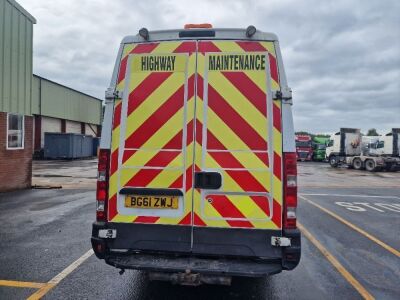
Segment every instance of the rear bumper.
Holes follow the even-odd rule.
[[[177,226],[155,225],[111,223],[101,223],[95,222],[93,226],[91,243],[97,257],[105,260],[107,264],[123,269],[134,269],[155,272],[177,273],[188,272],[214,275],[239,276],[247,276],[256,277],[274,274],[286,270],[294,269],[299,264],[301,253],[301,239],[299,230],[295,229],[283,232],[283,236],[291,239],[291,247],[276,247],[271,245],[271,236],[282,235],[281,231],[269,230],[224,229],[220,228],[194,228],[194,245],[190,247],[191,226]],[[98,237],[99,229],[117,229],[117,239],[103,239]]]
[[[173,273],[186,273],[223,276],[236,276],[259,277],[275,274],[282,271],[282,264],[278,261],[260,261],[248,259],[210,258],[205,258],[190,256],[178,256],[155,254],[141,254],[119,255],[108,254],[105,258],[106,263],[117,268],[126,269],[144,270],[150,272]]]

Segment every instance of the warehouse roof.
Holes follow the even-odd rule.
[[[52,83],[62,87],[73,91],[86,96],[91,98],[91,99],[99,101],[103,101],[102,99],[98,98],[82,92],[80,91],[67,86],[54,81],[48,79],[43,77],[36,74],[33,74],[33,76],[38,78],[42,80],[45,80]]]
[[[36,75],[34,74],[32,84],[32,99],[31,108],[32,114],[64,119],[74,121],[82,122],[99,125],[101,123],[103,102],[101,99],[85,94],[76,90]]]
[[[35,18],[28,12],[19,4],[14,0],[7,0],[10,4],[11,5],[13,6],[25,16],[34,24],[37,22]]]

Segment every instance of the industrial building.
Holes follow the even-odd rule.
[[[102,112],[102,100],[98,99],[55,82],[33,74],[32,68],[33,26],[36,22],[35,18],[30,14],[14,0],[0,0],[0,192],[30,187],[32,174],[32,158],[34,153],[40,154],[44,146],[44,132],[77,133],[99,137]]]
[[[44,78],[37,75],[33,75],[32,94],[32,113],[34,116],[34,135],[33,139],[34,151],[38,152],[42,150],[44,146],[44,132],[75,133],[84,134],[94,136],[100,136],[100,126],[102,111],[102,102],[101,100]]]

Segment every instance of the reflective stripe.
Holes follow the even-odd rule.
[[[140,51],[136,49],[141,45],[131,46],[124,52],[120,70],[126,72],[123,77],[120,73],[118,87],[119,91],[125,89],[125,75],[130,76],[129,83],[129,93],[127,111],[125,118],[124,148],[122,161],[123,165],[115,169],[111,167],[115,172],[110,179],[110,185],[116,186],[110,194],[109,207],[115,208],[117,212],[109,219],[115,222],[126,222],[191,225],[192,221],[191,204],[191,189],[183,184],[191,180],[188,176],[192,177],[192,161],[187,158],[193,139],[193,127],[194,105],[194,89],[196,46],[196,42],[164,42],[146,47],[142,45]],[[182,203],[184,207],[180,217],[124,215],[118,213],[118,187],[177,188],[187,190]],[[129,54],[148,53],[152,55],[169,55],[175,52],[180,62],[185,59],[177,72],[142,72],[136,69],[141,63],[133,58],[128,60]],[[120,132],[113,130],[113,138],[121,147],[119,139]],[[187,143],[191,143],[188,148],[184,151]],[[182,125],[185,119],[186,127]],[[131,74],[126,73],[130,68]],[[128,69],[128,63],[132,64]],[[184,137],[188,141],[183,141]]]
[[[199,42],[198,65],[200,87],[204,86],[203,94],[197,98],[197,115],[198,124],[203,125],[201,146],[196,149],[196,164],[204,171],[210,170],[220,172],[223,180],[221,189],[217,191],[198,190],[195,194],[194,210],[208,226],[271,229],[281,228],[281,214],[282,192],[281,169],[282,145],[280,105],[278,101],[268,102],[272,94],[270,90],[278,88],[279,77],[277,72],[274,43],[265,42],[205,41]],[[266,71],[258,70],[240,70],[228,60],[236,56],[240,59],[240,53],[259,57],[260,53],[266,56],[270,66],[266,66]],[[232,55],[224,64],[218,65],[218,58],[209,59],[217,52],[220,58]],[[228,67],[232,67],[231,71],[224,70]],[[226,68],[218,72],[218,67]],[[266,77],[270,74],[269,81]]]

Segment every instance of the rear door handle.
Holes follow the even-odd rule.
[[[195,172],[195,188],[204,189],[218,189],[221,187],[222,183],[222,177],[220,173],[216,172]]]

